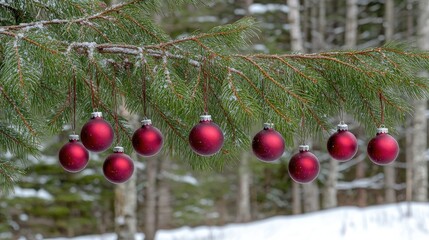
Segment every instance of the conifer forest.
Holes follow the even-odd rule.
[[[359,238],[404,239],[429,239],[427,100],[429,96],[429,1],[423,0],[106,0],[0,0],[0,240],[78,239],[159,240],[309,239],[313,238],[350,240]],[[331,226],[321,227],[332,220]]]

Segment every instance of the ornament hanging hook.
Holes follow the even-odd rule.
[[[384,126],[385,119],[384,114],[385,108],[384,110],[385,105],[384,107],[383,97],[384,98],[382,93],[380,89],[379,93],[380,109],[381,114],[379,115],[381,115],[380,118],[381,116],[380,126]]]

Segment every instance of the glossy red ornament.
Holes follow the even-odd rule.
[[[388,128],[378,128],[376,136],[369,141],[367,148],[367,152],[370,159],[373,163],[380,165],[385,165],[390,163],[394,161],[397,157],[399,153],[399,147],[398,143],[392,136],[388,134]]]
[[[139,154],[143,156],[148,157],[156,155],[161,149],[163,145],[163,136],[161,132],[157,128],[152,126],[152,123],[150,119],[146,119],[142,121],[142,127],[136,130],[132,138],[132,142],[134,150]]]
[[[59,152],[59,161],[61,165],[66,171],[75,173],[80,171],[84,169],[88,163],[89,159],[89,154],[87,150],[79,141],[79,135],[69,135],[69,142],[62,147]]]
[[[102,112],[93,112],[90,120],[82,127],[80,136],[83,145],[89,150],[95,152],[100,152],[104,151],[110,147],[113,142],[114,138],[114,133],[113,129],[109,123],[102,118]]]
[[[347,161],[353,158],[357,152],[358,148],[358,143],[356,138],[353,133],[349,132],[347,124],[339,124],[337,127],[337,132],[330,136],[327,143],[327,149],[331,157],[336,160],[341,161]]]
[[[114,147],[114,153],[108,156],[104,162],[103,167],[103,173],[107,180],[111,182],[116,184],[126,182],[132,175],[134,171],[134,164],[132,160],[128,155],[124,153],[123,147]]]
[[[215,154],[222,148],[224,141],[224,136],[222,131],[217,124],[213,123],[210,115],[202,115],[198,124],[193,127],[189,135],[189,142],[191,147],[194,152],[202,156],[210,156]]]
[[[264,123],[264,129],[257,133],[254,137],[252,143],[252,148],[253,152],[259,160],[268,162],[273,161],[279,159],[283,155],[285,148],[285,143],[283,138],[280,133],[279,133],[273,129],[273,124],[269,123]]]
[[[319,162],[317,158],[314,154],[309,151],[309,145],[299,145],[299,152],[293,155],[289,163],[289,167],[288,169],[290,177],[296,182],[301,183],[308,183],[312,181],[318,177],[320,167]]]

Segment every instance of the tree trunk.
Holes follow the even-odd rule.
[[[300,5],[299,0],[287,0],[287,4],[289,7],[289,13],[288,18],[290,26],[291,50],[295,52],[304,52],[304,45],[302,33],[301,29],[300,10]],[[293,181],[292,186],[292,210],[293,214],[300,214],[302,206],[301,205],[301,186]]]
[[[292,213],[296,215],[296,214],[300,214],[302,213],[301,196],[301,188],[300,184],[296,183],[297,182],[292,181]]]
[[[115,190],[115,231],[119,240],[134,240],[135,238],[137,222],[136,217],[136,206],[137,202],[136,195],[136,176],[137,171],[135,171],[133,175],[127,182],[120,184],[116,185]],[[133,160],[137,160],[137,156],[134,151],[129,155]]]
[[[413,135],[412,128],[413,130],[412,122],[412,118],[411,116],[407,118],[406,126],[407,130],[405,134],[406,140],[406,200],[408,204],[407,205],[407,216],[410,217],[412,216],[411,203],[413,199],[413,189],[413,154],[412,147]]]
[[[248,152],[243,152],[239,165],[238,172],[238,182],[239,180],[238,186],[237,205],[236,222],[247,222],[251,220],[250,195],[250,186],[251,170],[249,167],[249,160],[250,156]],[[244,0],[244,6],[243,6],[246,11],[246,15],[250,15],[249,8],[253,2],[253,0]]]
[[[358,188],[357,191],[357,204],[359,207],[363,207],[367,206],[367,190],[364,188]],[[358,163],[356,167],[356,179],[361,179],[365,177],[365,172],[367,167],[365,161],[362,161]]]
[[[118,237],[118,240],[134,240],[136,232],[137,226],[136,210],[137,208],[137,200],[136,179],[137,171],[134,171],[133,175],[127,182],[120,184],[116,185],[115,190],[115,231]],[[138,116],[136,115],[131,115],[125,107],[124,101],[123,100],[119,110],[119,115],[123,117],[135,128],[139,127]],[[129,148],[130,156],[135,162],[137,159],[137,154]]]
[[[146,203],[145,210],[145,224],[144,228],[145,232],[145,240],[153,240],[155,239],[157,219],[156,221],[157,214],[156,216],[157,192],[156,193],[157,170],[157,165],[160,157],[151,157],[146,160],[146,172],[147,178],[145,196]]]
[[[347,5],[345,33],[345,48],[350,49],[352,49],[356,48],[357,40],[357,31],[358,23],[357,25],[358,17],[358,11],[357,0],[347,0]]]
[[[427,99],[423,100],[418,100],[413,103],[415,108],[413,122],[413,142],[412,140],[413,164],[414,169],[413,176],[413,197],[415,201],[420,201],[424,202],[427,201],[428,174],[426,157],[424,156],[427,149],[427,121],[426,117],[427,103]],[[419,0],[419,11],[417,35],[418,39],[417,40],[418,46],[423,50],[429,50],[429,1],[425,0]],[[425,77],[429,76],[428,72],[423,72]]]
[[[157,229],[167,229],[171,227],[172,214],[171,199],[171,192],[169,180],[167,179],[165,174],[169,172],[171,162],[170,157],[166,155],[162,160],[160,159],[159,169],[158,186],[158,194],[157,215],[158,213],[157,222]]]
[[[319,51],[322,50],[326,49],[325,35],[326,29],[326,0],[319,0],[319,12],[318,25],[318,29]]]
[[[385,195],[385,202],[388,203],[392,203],[396,202],[396,195],[394,187],[395,185],[395,169],[393,165],[388,165],[384,167],[384,173]],[[385,38],[386,42],[391,40],[393,39],[394,29],[394,0],[385,0],[385,20],[384,24],[385,32]]]
[[[326,180],[324,189],[323,200],[323,207],[324,209],[333,208],[337,206],[337,192],[336,185],[337,187],[338,169],[338,161],[330,158],[329,163],[329,173]]]
[[[239,184],[237,204],[237,211],[236,222],[247,222],[251,220],[250,199],[250,178],[249,157],[250,157],[248,152],[244,152],[240,161],[239,170]]]
[[[289,7],[289,13],[288,17],[290,25],[291,46],[291,50],[297,52],[303,52],[304,50],[302,34],[300,24],[300,7],[299,0],[287,0],[287,4]]]
[[[303,184],[304,200],[303,198],[304,206],[304,211],[305,213],[312,212],[320,210],[319,199],[319,189],[316,180],[312,182],[307,184]]]

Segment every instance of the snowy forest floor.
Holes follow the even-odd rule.
[[[231,224],[223,226],[202,226],[194,228],[186,227],[170,230],[159,230],[156,236],[156,240],[273,240],[279,240],[290,239],[299,240],[318,239],[341,240],[381,239],[398,240],[425,240],[429,239],[429,203],[411,203],[409,206],[411,210],[411,216],[407,217],[408,203],[400,203],[387,205],[373,206],[365,208],[349,207],[341,207],[307,214],[291,216],[279,216],[244,224]],[[116,239],[115,234],[106,234],[104,235],[95,235],[72,238],[55,238],[49,240],[64,240],[68,239],[79,240],[112,240]],[[136,240],[143,240],[145,235],[137,233]]]

